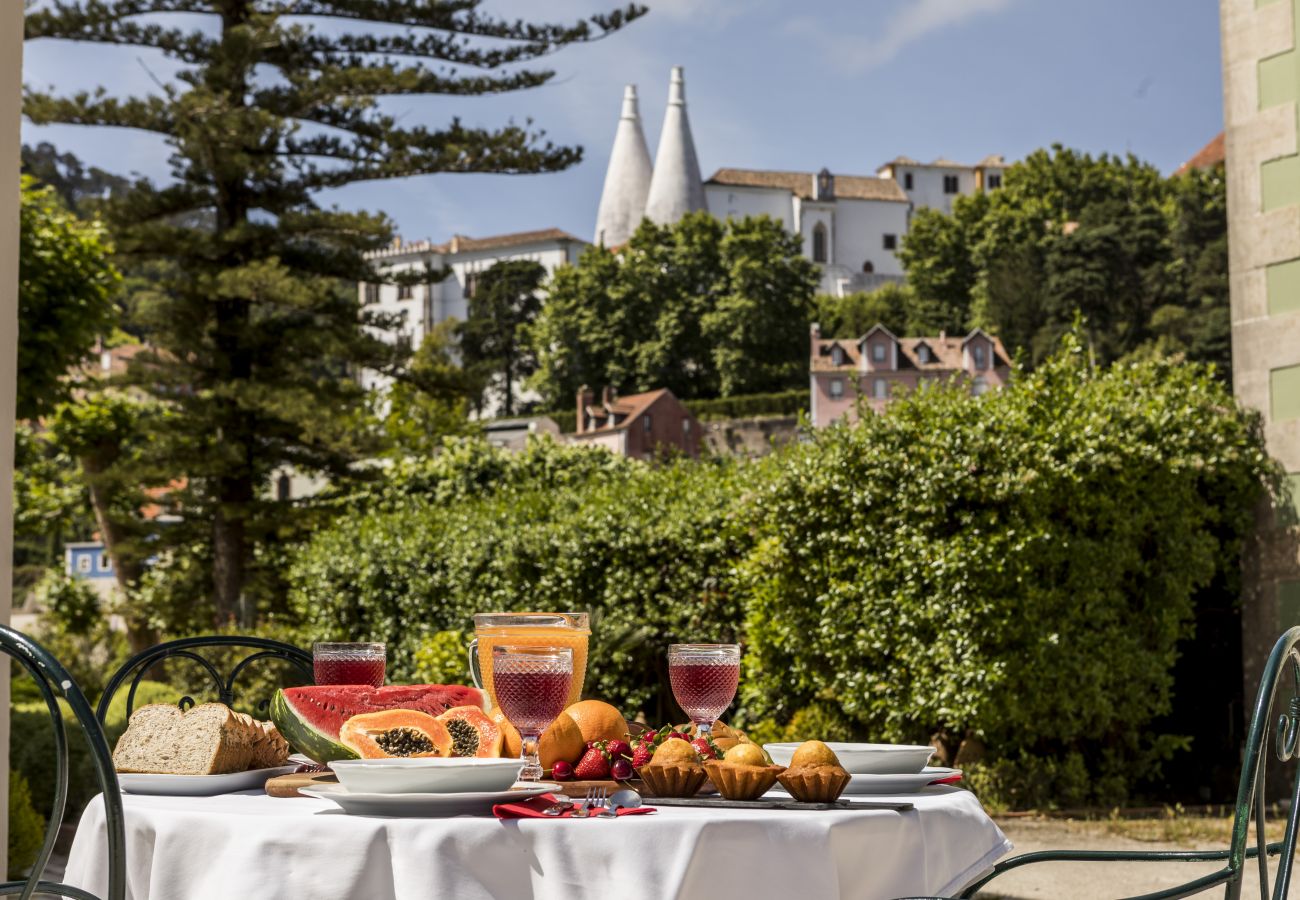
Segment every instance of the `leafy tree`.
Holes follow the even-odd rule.
[[[536,355],[524,336],[541,309],[540,290],[546,271],[540,263],[530,260],[502,260],[480,275],[474,292],[468,302],[468,317],[460,329],[460,348],[464,366],[473,377],[485,384],[485,393],[498,393],[503,411],[509,416],[514,414],[516,388],[537,369]]]
[[[799,238],[786,234],[780,223],[766,217],[721,222],[706,213],[694,213],[667,227],[645,221],[618,252],[596,247],[586,249],[576,266],[558,269],[548,287],[548,300],[531,333],[540,364],[532,383],[552,406],[567,406],[581,385],[613,387],[624,393],[667,387],[681,398],[725,396],[775,390],[804,382],[806,371],[806,334],[816,282],[816,268],[802,256]]]
[[[61,567],[63,545],[69,541],[86,539],[96,528],[87,491],[76,460],[65,449],[32,426],[20,424],[16,431],[14,483],[14,575],[15,595],[19,597],[36,583],[44,571]]]
[[[68,396],[71,385],[68,374],[88,356],[96,340],[110,331],[117,315],[112,300],[121,278],[109,260],[110,249],[97,222],[82,222],[66,209],[52,188],[40,188],[29,176],[21,178],[20,210],[18,387],[17,412],[19,418],[33,418],[48,413],[62,399]]]
[[[453,359],[454,336],[457,326],[456,320],[446,320],[436,326],[426,335],[412,357],[403,377],[395,382],[385,397],[388,407],[383,429],[393,446],[393,452],[400,457],[409,455],[430,456],[448,436],[471,434],[474,429],[468,418],[471,399],[481,395],[481,385],[474,380],[471,372]]]
[[[132,297],[130,316],[152,349],[138,357],[128,379],[169,409],[150,441],[155,452],[185,484],[185,521],[205,524],[205,543],[184,542],[207,577],[216,617],[250,622],[273,591],[255,590],[253,567],[302,510],[275,502],[268,491],[271,474],[284,466],[346,480],[356,460],[374,451],[378,436],[363,430],[365,396],[351,375],[359,367],[391,372],[404,354],[378,336],[394,324],[359,306],[355,283],[380,280],[364,255],[390,240],[390,224],[381,216],[320,208],[315,193],[365,181],[449,172],[535,173],[562,170],[580,160],[579,149],[554,145],[526,127],[474,128],[454,120],[441,129],[406,123],[380,101],[415,95],[483,95],[544,85],[555,73],[525,64],[570,45],[607,35],[645,12],[635,5],[568,26],[504,21],[480,14],[478,0],[429,4],[418,0],[195,0],[178,4],[119,0],[85,0],[34,7],[26,17],[26,36],[139,47],[159,52],[181,66],[177,78],[149,96],[119,98],[102,91],[61,96],[29,88],[23,110],[33,122],[135,128],[162,135],[172,148],[172,182],[164,187],[143,179],[106,205],[119,251],[134,261],[160,263],[153,287]]]
[[[1031,365],[1049,356],[1079,315],[1083,315],[1092,350],[1104,361],[1136,353],[1183,353],[1193,360],[1217,363],[1221,376],[1228,377],[1229,349],[1226,273],[1226,217],[1222,168],[1166,179],[1153,167],[1134,158],[1096,157],[1057,146],[1035,152],[1006,170],[1001,191],[956,199],[951,216],[928,210],[918,211],[901,253],[919,308],[932,301],[938,318],[951,328],[978,325],[997,331],[1010,348],[1023,348]]]
[[[888,283],[870,292],[860,292],[840,297],[824,295],[817,298],[816,320],[825,336],[838,338],[859,337],[877,323],[882,324],[897,335],[933,335],[943,331],[961,334],[963,323],[944,313],[937,302],[921,300],[911,283]]]

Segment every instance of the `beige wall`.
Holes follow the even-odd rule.
[[[18,230],[18,175],[20,136],[20,116],[23,3],[6,0],[0,3],[0,622],[8,623],[11,609],[12,569],[12,503],[16,370]],[[9,756],[9,665],[0,667],[0,757],[7,761]],[[8,764],[0,767],[0,856],[7,847]]]

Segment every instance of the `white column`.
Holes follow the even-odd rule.
[[[13,517],[12,500],[17,367],[18,209],[19,194],[18,189],[24,4],[17,2],[0,2],[0,623],[9,624],[11,610]],[[0,665],[0,758],[6,762],[0,769],[0,859],[6,866],[9,752],[9,664]]]

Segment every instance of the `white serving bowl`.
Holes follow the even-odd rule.
[[[342,785],[352,793],[469,793],[506,791],[517,781],[523,763],[517,759],[485,758],[394,758],[335,761],[329,764]]]
[[[917,745],[877,744],[827,742],[827,746],[835,753],[844,769],[851,774],[917,774],[925,768],[934,752],[934,747]],[[799,743],[771,743],[763,745],[775,764],[788,766]]]

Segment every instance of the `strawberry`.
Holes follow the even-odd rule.
[[[611,758],[615,760],[622,757],[626,757],[630,758],[632,754],[632,747],[625,741],[616,739],[607,742],[605,748],[606,751]]]
[[[610,774],[609,762],[603,749],[598,746],[593,746],[587,750],[574,769],[574,777],[580,780],[595,780],[608,778]]]
[[[721,755],[709,739],[705,737],[700,737],[690,742],[702,759],[718,759]]]
[[[653,755],[654,749],[653,743],[647,742],[641,742],[637,746],[633,754],[631,762],[633,768],[638,769],[649,763]]]
[[[667,738],[674,739],[678,739],[690,741],[691,737],[684,733],[677,731],[673,731],[667,735]]]

